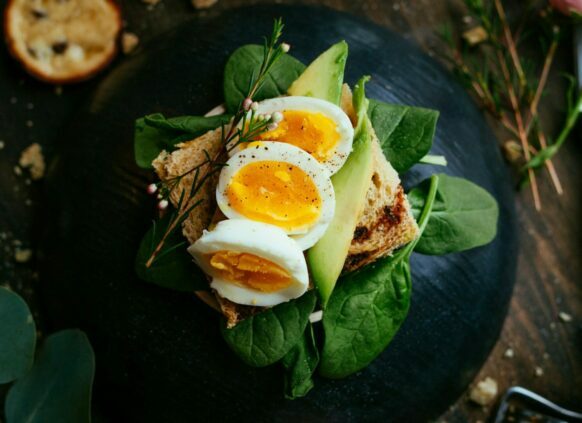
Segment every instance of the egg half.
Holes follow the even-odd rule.
[[[203,235],[187,249],[206,274],[212,277],[211,287],[217,291],[220,296],[238,304],[258,306],[273,306],[299,297],[305,293],[308,287],[309,279],[306,262],[301,249],[295,241],[288,237],[284,231],[274,226],[259,222],[237,219],[220,221],[212,231],[204,231]]]
[[[277,226],[294,239],[303,250],[310,248],[322,237],[333,217],[335,209],[335,194],[328,172],[312,156],[301,149],[290,144],[258,141],[230,158],[221,172],[216,191],[217,205],[227,218],[243,218]]]
[[[287,143],[297,146],[313,156],[333,174],[342,167],[351,151],[354,134],[354,130],[349,118],[341,108],[327,101],[308,97],[296,96],[269,99],[258,103],[257,114],[271,115],[275,112],[280,112],[283,118],[274,130],[264,132],[256,139]],[[236,145],[231,144],[229,151],[234,154],[247,147],[248,143],[240,143]]]

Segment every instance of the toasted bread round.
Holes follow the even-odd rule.
[[[117,52],[117,38],[122,26],[121,14],[118,5],[112,0],[9,0],[4,13],[4,27],[6,40],[11,54],[18,59],[29,73],[44,81],[57,84],[73,83],[90,78],[109,64]]]

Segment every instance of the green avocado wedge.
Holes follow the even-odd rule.
[[[353,104],[358,116],[358,123],[355,134],[352,152],[343,167],[331,178],[334,187],[336,203],[335,215],[325,234],[307,253],[307,260],[314,283],[319,293],[322,306],[325,307],[343,267],[360,213],[363,209],[366,195],[373,172],[372,147],[372,128],[367,113],[368,101],[365,97],[365,84],[369,77],[363,77],[354,88]]]
[[[344,79],[344,71],[348,53],[348,45],[344,40],[334,45],[317,57],[291,85],[288,90],[288,94],[292,96],[304,96],[313,97],[326,100],[334,104],[339,105],[342,91],[342,86]],[[323,74],[326,78],[321,78]]]

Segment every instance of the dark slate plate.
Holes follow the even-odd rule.
[[[229,11],[218,19],[193,21],[153,43],[145,52],[126,61],[105,79],[90,102],[71,123],[63,137],[68,141],[50,173],[49,195],[54,199],[47,226],[51,228],[46,249],[47,281],[43,284],[47,310],[54,327],[78,325],[88,332],[97,354],[97,405],[115,421],[170,422],[214,420],[263,421],[421,421],[439,416],[464,390],[487,357],[498,336],[512,291],[517,246],[511,185],[494,138],[472,101],[441,67],[399,36],[354,17],[320,8],[270,6]],[[493,192],[501,206],[499,236],[490,246],[444,257],[413,256],[413,300],[409,318],[388,349],[364,371],[343,381],[316,380],[316,387],[306,399],[284,401],[282,372],[278,366],[260,369],[247,368],[227,348],[219,336],[217,315],[192,295],[170,292],[139,281],[132,270],[136,248],[152,217],[155,204],[144,192],[153,176],[135,167],[132,155],[132,125],[135,118],[156,110],[168,115],[201,114],[221,102],[221,77],[226,58],[238,45],[262,40],[275,16],[283,16],[286,24],[285,38],[293,47],[293,55],[307,63],[332,43],[345,38],[351,46],[346,79],[353,84],[362,74],[371,74],[368,96],[388,101],[430,107],[441,111],[434,152],[446,155],[450,163],[445,172],[466,177]],[[418,166],[406,175],[405,184],[410,187],[439,168]]]

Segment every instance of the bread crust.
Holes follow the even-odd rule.
[[[102,18],[107,20],[106,42],[102,51],[90,55],[90,60],[84,56],[69,70],[55,71],[34,58],[32,51],[27,45],[22,28],[24,18],[23,14],[26,7],[23,0],[9,0],[4,10],[3,23],[5,38],[8,50],[13,57],[20,62],[25,71],[35,78],[48,83],[62,85],[80,82],[91,78],[108,66],[118,53],[118,45],[117,41],[122,27],[122,19],[120,6],[113,0],[90,0],[102,3],[104,12],[103,16],[97,16],[96,19]],[[54,26],[58,32],[59,25]]]

